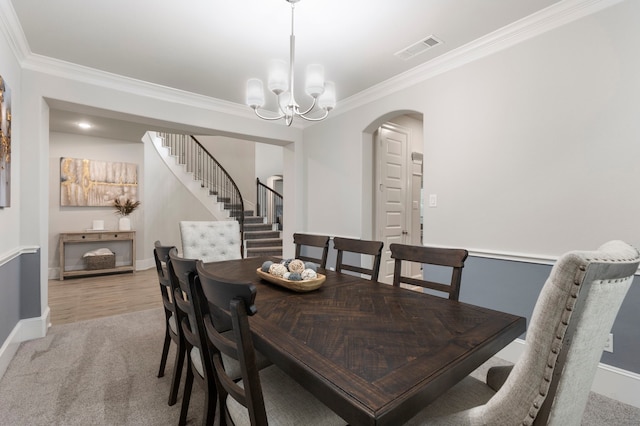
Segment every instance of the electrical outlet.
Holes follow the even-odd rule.
[[[604,351],[613,353],[613,335],[611,332],[608,337],[604,347]]]

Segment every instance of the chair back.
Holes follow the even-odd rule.
[[[350,271],[362,274],[369,275],[372,281],[377,281],[378,279],[383,245],[385,243],[378,241],[372,241],[339,237],[333,237],[334,247],[337,251],[336,268],[336,272]],[[373,263],[371,268],[367,268],[357,265],[348,264],[344,262],[344,252],[354,253],[373,256]]]
[[[295,250],[295,258],[300,260],[314,262],[321,268],[326,268],[330,236],[306,234],[298,233],[293,233],[293,240],[296,247]],[[305,252],[303,255],[302,250],[303,247],[309,247],[320,248],[321,253],[320,257],[314,257]]]
[[[482,418],[485,424],[538,424],[579,425],[587,402],[590,390],[607,338],[620,307],[640,263],[640,256],[636,249],[621,241],[610,241],[595,251],[576,251],[565,254],[556,262],[539,296],[533,312],[529,329],[527,333],[525,350],[500,389],[487,404],[471,410],[470,416]]]
[[[458,301],[459,297],[463,265],[468,255],[468,251],[463,249],[440,248],[399,244],[390,244],[391,256],[395,260],[393,285],[398,287],[402,283],[423,287],[442,292],[447,293],[449,299]],[[447,267],[452,269],[450,283],[446,284],[423,279],[404,276],[402,274],[402,261]]]
[[[222,333],[216,329],[209,313],[204,315],[204,324],[208,341],[212,347],[212,357],[219,398],[219,405],[226,414],[226,400],[229,396],[248,409],[251,425],[267,425],[267,419],[262,390],[248,318],[258,312],[254,303],[257,292],[256,287],[250,283],[228,281],[223,278],[212,275],[205,270],[202,262],[198,262],[196,281],[200,286],[209,308],[215,307],[229,313],[232,324],[232,333]],[[222,354],[238,361],[240,367],[243,386],[239,386],[236,379],[228,375],[223,362]]]
[[[165,246],[159,241],[155,241],[154,246],[154,257],[157,273],[158,278],[160,285],[164,287],[166,291],[170,285],[170,278],[167,272],[166,265],[169,259],[169,251],[175,246]]]
[[[240,259],[243,257],[241,236],[239,223],[235,220],[230,220],[226,221],[181,221],[180,226],[183,254],[185,258],[195,259],[199,259],[206,263],[218,261]]]
[[[160,365],[158,373],[158,377],[163,377],[165,372],[166,363],[168,356],[170,343],[172,339],[176,346],[176,355],[174,365],[168,404],[173,406],[176,402],[180,383],[180,377],[184,363],[185,349],[185,342],[181,327],[182,314],[175,302],[174,290],[176,285],[175,280],[171,280],[170,255],[171,250],[175,250],[175,246],[163,246],[160,241],[155,241],[154,246],[154,257],[160,288],[165,317],[165,336]]]
[[[162,298],[163,305],[165,310],[165,314],[169,316],[176,313],[176,307],[174,301],[170,274],[168,268],[168,264],[170,259],[169,254],[171,250],[175,250],[175,246],[163,246],[160,241],[155,241],[154,246],[154,257]],[[176,328],[179,328],[178,318],[176,315]]]
[[[190,283],[196,274],[196,259],[186,259],[179,256],[177,250],[174,249],[170,251],[170,261],[168,266],[171,276],[175,283],[174,298],[177,307],[182,316],[181,327],[183,334],[188,345],[189,352],[193,347],[198,348],[201,354],[205,379],[212,374],[211,367],[207,362],[208,356],[208,346],[201,343],[205,342],[204,333],[204,328],[202,324],[202,319],[199,315],[199,311],[194,306],[197,299],[197,294],[198,289],[193,287]]]

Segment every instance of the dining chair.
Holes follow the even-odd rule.
[[[182,333],[180,328],[172,291],[172,283],[167,268],[170,250],[176,248],[173,246],[163,246],[160,241],[155,241],[154,246],[154,258],[161,292],[165,318],[165,335],[160,366],[157,377],[163,377],[164,374],[171,341],[175,342],[176,346],[176,354],[173,371],[168,402],[168,405],[173,406],[176,402],[184,363],[185,353],[185,345]]]
[[[243,253],[242,240],[239,223],[235,220],[229,220],[227,221],[182,221],[179,223],[181,236],[183,254],[185,258],[194,259],[200,259],[204,262],[211,262],[227,260],[239,259],[243,258]]]
[[[204,313],[204,324],[207,338],[212,348],[213,362],[218,391],[218,405],[221,409],[220,424],[251,425],[265,425],[269,424],[318,426],[345,425],[345,421],[324,405],[305,389],[276,366],[273,365],[259,371],[248,317],[256,314],[257,309],[254,303],[257,292],[255,284],[231,281],[211,274],[205,269],[202,262],[198,262],[196,279],[206,300],[200,307],[215,306],[229,313],[233,325],[231,333],[220,333],[216,328],[209,313]],[[240,367],[242,381],[237,382],[230,378],[223,356],[236,359]]]
[[[214,423],[216,410],[216,397],[217,393],[210,349],[206,339],[206,334],[203,323],[203,312],[206,311],[218,330],[224,334],[229,333],[232,327],[231,321],[225,313],[217,308],[202,307],[201,302],[205,300],[200,286],[193,280],[197,273],[195,259],[186,259],[179,256],[176,248],[169,252],[168,270],[172,280],[175,284],[174,297],[181,319],[181,327],[186,347],[188,365],[184,388],[179,425],[185,425],[194,381],[198,383],[205,392],[204,402],[205,412],[203,418],[203,424],[210,425]],[[240,380],[240,367],[235,359],[225,357],[225,364],[228,369],[229,376],[234,380]],[[272,364],[268,359],[258,352],[256,358],[257,369],[262,369]]]
[[[336,272],[350,271],[362,274],[369,275],[372,281],[377,281],[378,279],[382,253],[384,243],[379,241],[373,241],[340,237],[334,237],[333,240],[334,247],[337,251],[336,268]],[[373,263],[371,268],[366,268],[359,265],[353,265],[345,262],[344,255],[345,252],[373,256]]]
[[[295,258],[300,260],[314,262],[321,268],[326,268],[330,236],[297,233],[293,233],[293,239],[295,246]],[[306,247],[310,247],[317,252],[319,248],[321,252],[320,257],[314,257],[307,251]],[[303,252],[303,247],[305,247],[304,253]]]
[[[463,249],[441,248],[407,245],[394,243],[389,246],[391,253],[391,258],[395,259],[393,285],[398,287],[402,283],[426,288],[445,293],[447,294],[450,300],[458,300],[459,298],[462,270],[464,266],[464,262],[468,256],[468,251]],[[429,280],[405,276],[402,273],[402,261],[409,262],[415,262],[425,265],[434,265],[451,268],[451,278],[449,284],[446,284]]]
[[[640,263],[640,256],[637,249],[621,241],[609,241],[595,251],[572,251],[561,256],[552,269],[540,293],[531,318],[524,351],[501,386],[496,391],[480,380],[468,377],[427,407],[406,424],[410,426],[432,424],[469,425],[473,424],[580,425],[591,387],[609,332]]]
[[[189,281],[192,276],[196,274],[196,259],[189,259],[183,258],[178,255],[177,249],[173,248],[169,253],[169,259],[168,268],[171,279],[176,283],[175,288],[174,299],[177,307],[182,316],[181,327],[186,345],[187,359],[187,370],[183,394],[179,425],[186,424],[189,405],[194,379],[204,391],[204,408],[203,425],[213,425],[215,418],[217,393],[212,365],[208,345],[204,344],[202,321],[198,316],[199,311],[194,308],[194,297]]]

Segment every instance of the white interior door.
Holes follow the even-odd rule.
[[[389,248],[391,243],[408,243],[408,230],[407,223],[410,223],[410,211],[407,194],[408,180],[407,165],[409,132],[391,124],[384,124],[377,133],[375,154],[376,158],[376,186],[375,190],[376,210],[376,238],[384,242],[379,281],[389,283],[393,283],[394,264]]]

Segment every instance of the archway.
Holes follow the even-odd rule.
[[[364,198],[363,215],[370,215],[362,221],[370,224],[371,238],[385,242],[379,281],[391,283],[393,278],[393,262],[390,256],[389,246],[393,243],[420,245],[422,241],[422,186],[423,121],[421,113],[413,111],[395,111],[382,116],[370,124],[363,133],[363,155],[365,167],[370,168],[364,172],[363,189]],[[414,265],[412,270],[404,272],[409,275],[421,275],[420,267]]]

